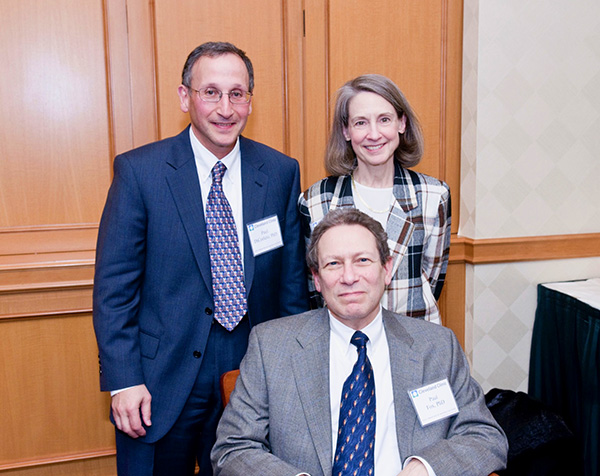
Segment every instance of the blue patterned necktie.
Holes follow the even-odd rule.
[[[206,210],[206,222],[212,278],[213,292],[213,297],[215,305],[215,319],[229,331],[233,330],[247,312],[247,302],[242,263],[236,227],[231,208],[222,188],[222,180],[227,167],[219,160],[212,170],[212,185],[208,196]]]
[[[376,420],[375,407],[375,386],[372,366],[367,356],[366,345],[369,338],[363,333],[357,330],[352,337],[351,343],[357,347],[358,359],[343,386],[340,410],[338,435],[332,474],[334,476],[374,476],[374,469],[375,424]]]

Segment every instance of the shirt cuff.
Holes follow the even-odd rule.
[[[404,461],[403,468],[403,470],[412,459],[416,459],[421,462],[425,466],[428,473],[428,476],[436,476],[435,472],[428,462],[423,458],[418,456],[410,456]]]
[[[133,386],[132,386],[124,388],[115,390],[110,392],[111,397],[112,397],[117,394],[125,390],[127,390],[131,388],[133,388]]]

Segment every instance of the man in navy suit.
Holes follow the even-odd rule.
[[[99,228],[94,293],[94,325],[99,349],[101,390],[112,392],[112,418],[116,426],[117,466],[119,475],[192,475],[197,459],[201,475],[212,475],[209,457],[222,407],[218,379],[223,372],[237,368],[245,352],[250,328],[258,323],[308,309],[302,237],[295,203],[300,191],[298,162],[264,145],[240,136],[252,109],[253,67],[245,53],[230,43],[204,43],[189,54],[178,91],[182,111],[190,115],[191,125],[178,135],[119,155],[114,160],[114,177]],[[212,168],[222,167],[223,163],[222,190],[230,207],[237,261],[217,249],[221,245],[206,220],[213,184]],[[222,308],[215,296],[217,283],[215,258],[238,262],[244,303],[228,329],[217,320]]]

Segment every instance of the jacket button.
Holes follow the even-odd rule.
[[[194,351],[193,354],[194,358],[200,358],[202,354],[201,353],[200,351]]]
[[[205,309],[205,313],[208,315],[212,315],[213,311],[211,308],[207,307]]]

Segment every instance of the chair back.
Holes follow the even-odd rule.
[[[225,407],[229,401],[230,395],[234,388],[238,377],[241,371],[238,370],[231,370],[221,375],[220,382],[221,398],[222,396],[223,407]]]

